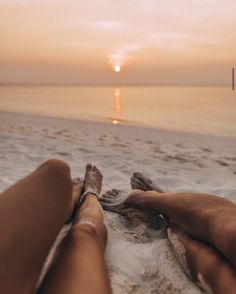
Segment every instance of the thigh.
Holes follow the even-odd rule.
[[[231,294],[236,293],[236,274],[231,264],[217,251],[213,248],[188,236],[179,230],[176,226],[172,226],[172,227],[168,229],[168,236],[173,248],[175,254],[180,264],[186,273],[203,289],[208,293]]]
[[[1,293],[29,293],[33,288],[36,282],[44,261],[57,235],[65,221],[71,201],[72,193],[72,187],[69,169],[65,163],[57,160],[50,160],[28,176],[24,178],[2,193],[0,199],[0,232],[1,236],[0,249],[0,259],[1,263],[0,272],[0,281]]]

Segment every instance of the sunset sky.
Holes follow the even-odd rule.
[[[98,0],[0,0],[0,83],[70,83],[95,84],[229,84],[231,68],[236,65],[236,0]],[[119,65],[122,71],[116,73],[113,69]]]

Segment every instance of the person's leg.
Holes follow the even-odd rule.
[[[236,275],[234,270],[229,262],[217,251],[213,248],[203,243],[198,241],[183,233],[179,228],[174,225],[170,225],[168,229],[168,236],[172,246],[177,259],[180,264],[185,272],[203,289],[208,293],[230,294],[234,294],[236,290]]]
[[[232,202],[226,199],[212,195],[193,193],[160,193],[151,191],[140,193],[129,200],[129,204],[137,208],[153,211],[154,210],[171,220],[183,229],[187,233],[199,240],[205,242],[221,251],[234,265],[236,268],[236,254],[235,250],[236,246],[236,205]]]
[[[231,264],[220,252],[212,247],[197,240],[186,234],[172,222],[169,222],[168,237],[172,246],[175,256],[185,272],[202,288],[208,293],[235,293],[236,285],[236,274]],[[135,173],[131,179],[131,185],[133,189],[137,189],[145,191],[151,190],[160,192],[164,191],[151,180],[139,173]]]
[[[89,294],[102,294],[111,293],[110,285],[104,257],[104,253],[106,242],[106,228],[103,221],[103,214],[102,209],[96,197],[92,194],[88,194],[78,211],[74,222],[71,229],[57,250],[55,257],[49,270],[43,281],[38,293],[43,294],[65,294],[63,293],[72,294],[84,293]],[[101,182],[102,178],[99,170],[95,167],[88,166],[85,178],[85,190],[97,190],[99,194],[101,188]]]
[[[49,160],[32,173],[1,193],[0,200],[0,259],[1,263],[0,272],[0,283],[1,293],[29,293],[33,291],[46,257],[56,237],[63,225],[70,215],[75,201],[72,194],[72,183],[70,175],[70,170],[67,164],[58,160]]]
[[[224,256],[229,259],[232,264],[236,267],[236,204],[224,198],[212,195],[193,193],[161,193],[154,191],[138,191],[130,194],[123,203],[113,204],[104,203],[101,198],[101,204],[105,210],[113,211],[122,214],[125,209],[134,208],[147,211],[154,211],[158,214],[161,214],[171,220],[183,229],[187,233],[199,240],[205,242],[221,251]]]

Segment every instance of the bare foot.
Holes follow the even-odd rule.
[[[96,166],[92,166],[91,164],[87,164],[86,168],[85,179],[84,190],[85,192],[88,191],[96,193],[99,195],[101,191],[103,177],[100,171]]]
[[[104,210],[111,212],[117,213],[123,216],[128,220],[130,224],[136,226],[141,223],[146,223],[150,227],[154,229],[159,229],[166,225],[164,219],[159,216],[156,212],[152,211],[147,212],[136,209],[132,207],[132,203],[134,198],[139,196],[144,191],[136,191],[132,193],[124,200],[124,194],[128,195],[126,192],[116,189],[112,189],[103,194],[99,199],[102,206]]]
[[[115,189],[108,191],[100,197],[100,202],[104,210],[117,213],[123,215],[127,215],[127,211],[130,210],[138,197],[143,196],[145,197],[143,191],[156,191],[160,193],[161,193],[165,192],[150,179],[146,177],[142,174],[138,172],[135,172],[131,178],[131,185],[132,189],[136,189],[138,190],[134,191],[126,197],[121,197],[123,192],[121,190]]]
[[[84,187],[84,180],[78,177],[78,178],[73,179],[72,182],[73,186],[72,197],[71,212],[70,216],[66,223],[67,224],[73,221],[75,214],[76,210],[76,206],[79,200],[81,195],[82,195]]]
[[[111,211],[109,212],[113,212],[123,215],[127,214],[125,212],[126,208],[125,201],[121,201],[122,191],[117,189],[113,189],[104,193],[99,199],[100,202],[104,210]]]
[[[116,189],[112,189],[103,194],[99,199],[100,202],[104,210],[117,213],[121,215],[127,215],[127,213],[131,210],[136,210],[133,206],[134,203],[136,198],[141,196],[145,193],[143,191],[137,190],[129,194],[125,191],[125,192],[121,190]]]
[[[150,179],[143,175],[142,173],[136,172],[137,173],[133,173],[133,175],[131,178],[131,185],[132,189],[135,189],[145,191],[156,191],[160,193],[163,193],[164,191]]]
[[[101,173],[97,167],[90,164],[86,165],[86,171],[84,183],[84,191],[89,193],[85,197],[81,204],[81,206],[77,209],[74,221],[72,225],[72,229],[79,229],[86,228],[95,232],[103,247],[105,249],[107,237],[107,233],[106,228],[103,221],[104,219],[102,208],[98,200],[91,192],[99,194],[101,192],[102,182],[103,177]]]

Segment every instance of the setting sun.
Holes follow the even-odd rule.
[[[112,120],[112,123],[115,125],[119,123],[118,120]]]
[[[115,65],[114,70],[116,70],[114,71],[118,73],[122,70],[121,69],[120,65]]]

